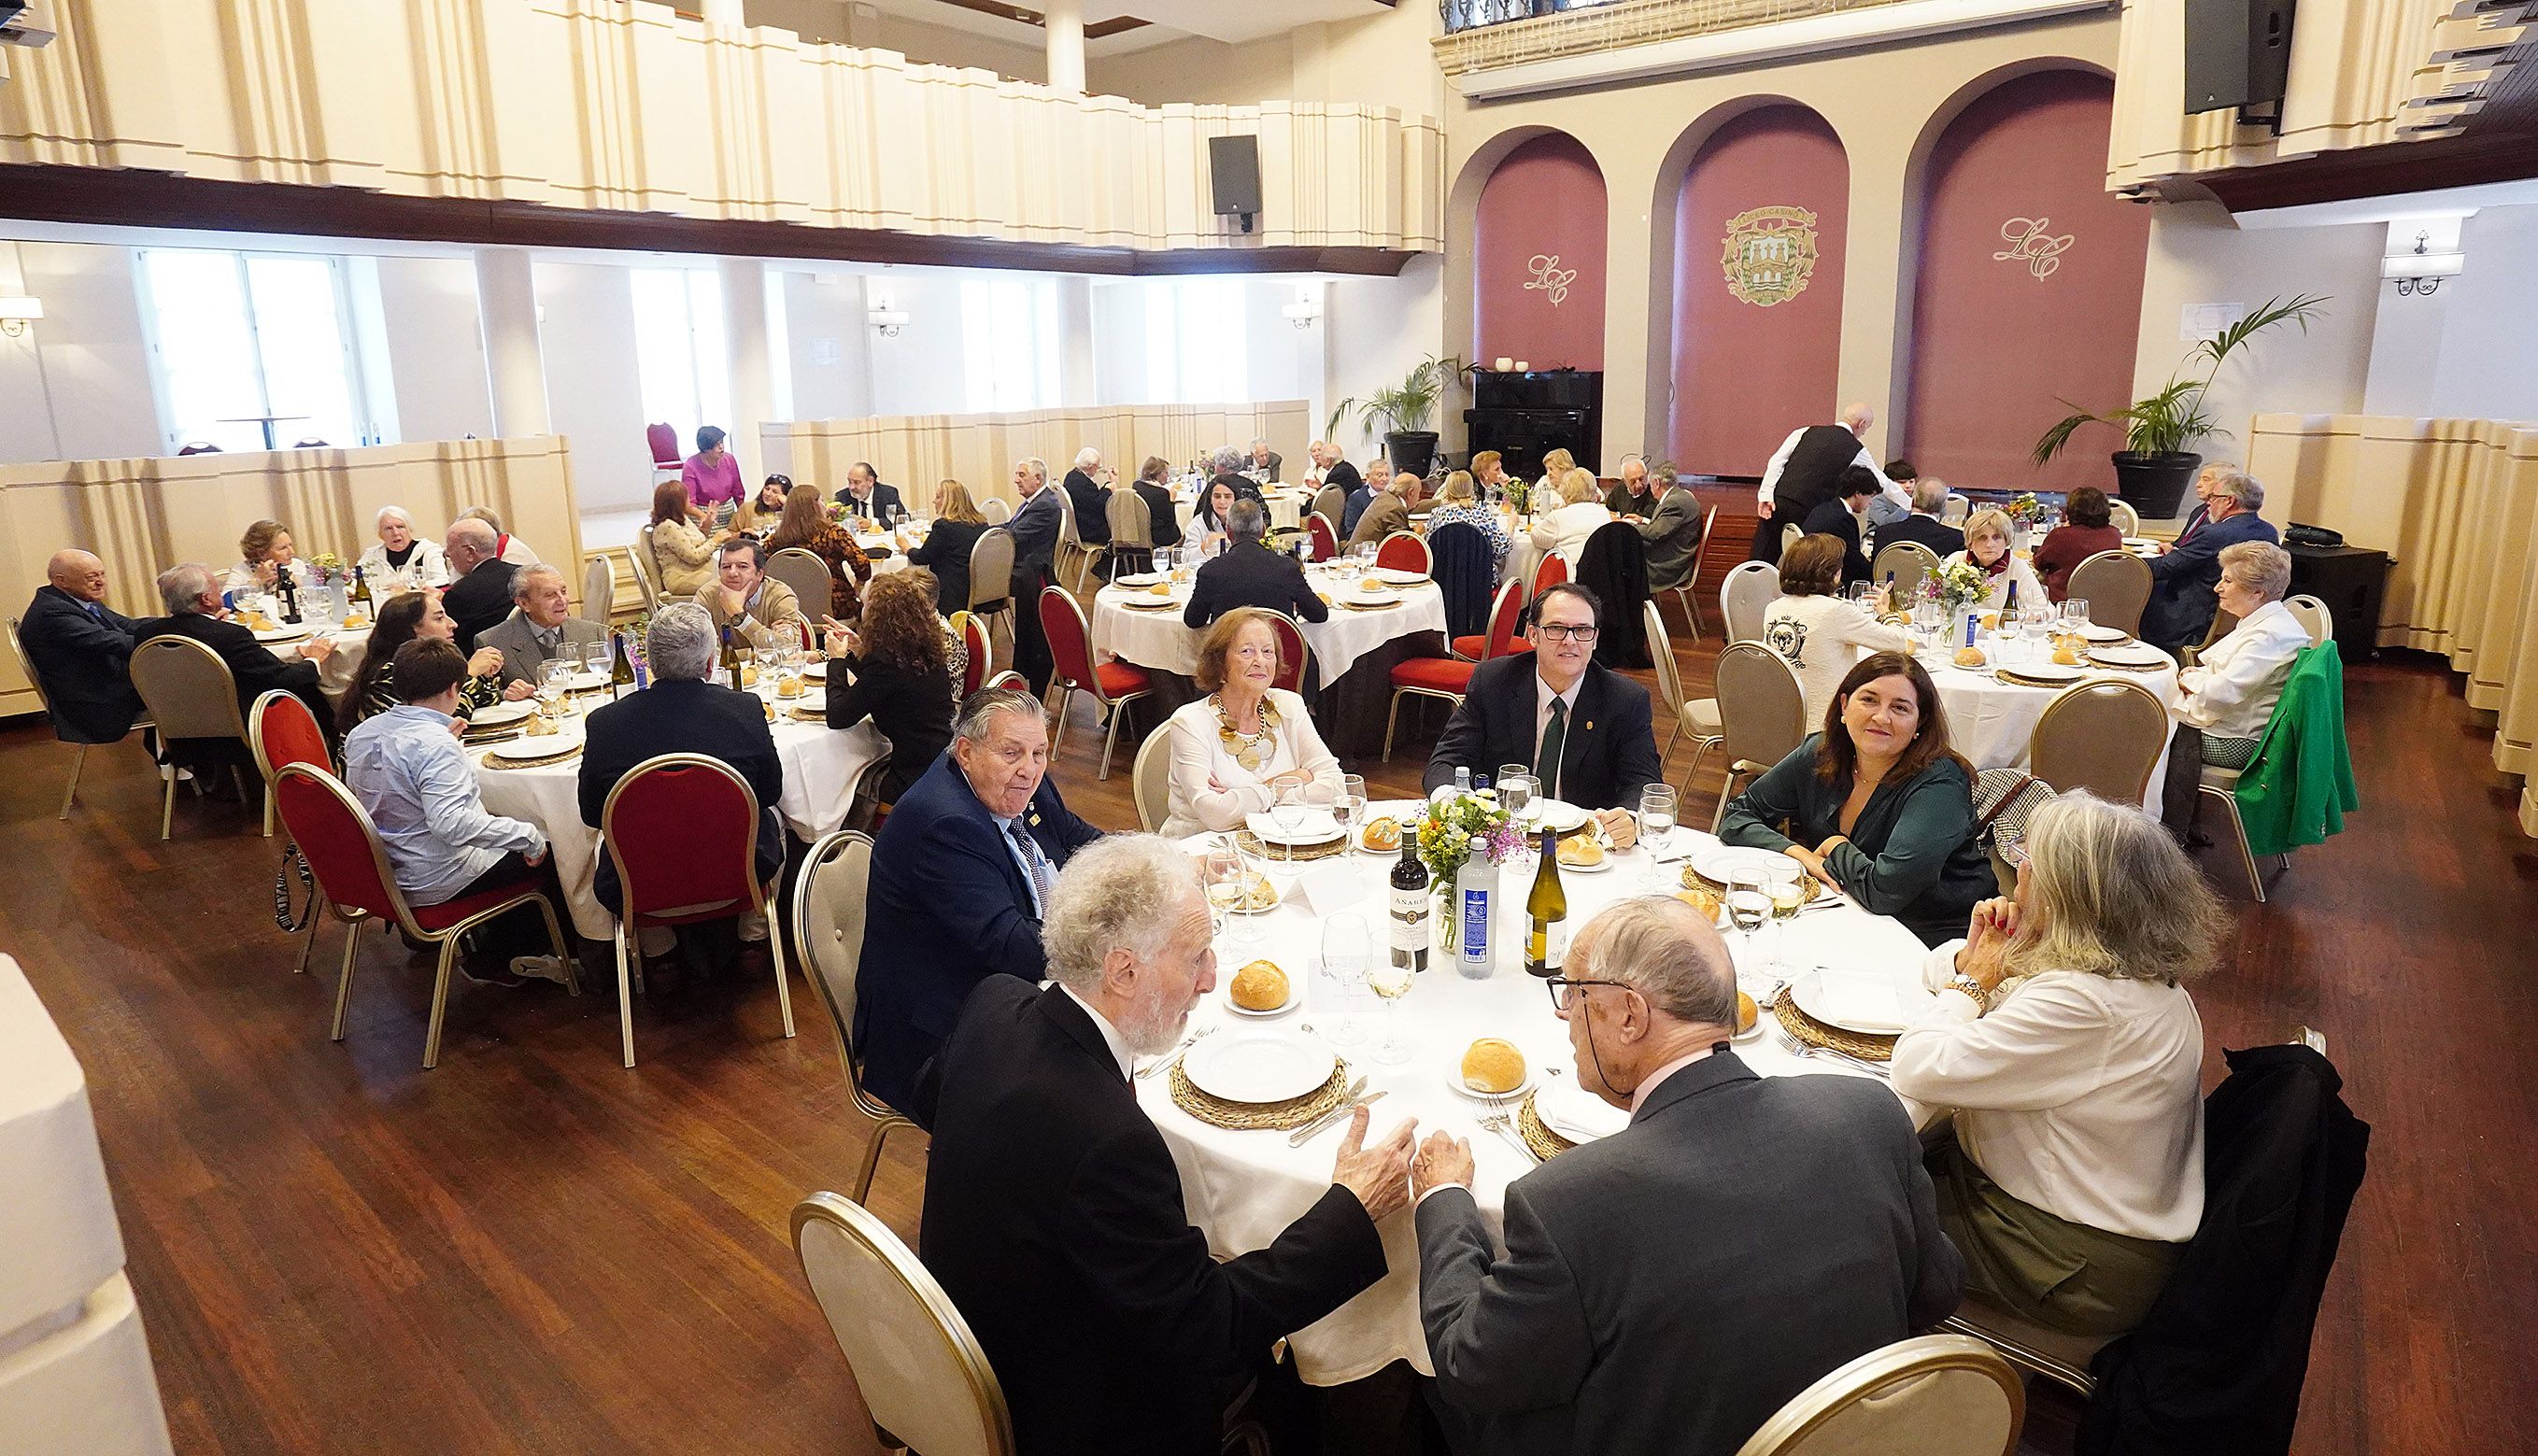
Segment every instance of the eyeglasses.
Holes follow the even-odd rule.
[[[1599,634],[1599,628],[1591,626],[1544,625],[1538,623],[1535,629],[1546,639],[1560,641],[1593,642]]]
[[[1574,989],[1596,986],[1620,986],[1625,983],[1609,980],[1561,977],[1550,977],[1545,983],[1556,1010],[1567,1012],[1576,998],[1571,994]]]

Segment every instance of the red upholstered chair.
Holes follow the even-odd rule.
[[[1375,562],[1376,566],[1427,573],[1432,570],[1432,559],[1426,543],[1419,535],[1406,531],[1395,531],[1383,539],[1377,550]]]
[[[761,806],[747,781],[729,764],[702,755],[669,753],[639,762],[609,792],[602,809],[601,835],[623,890],[614,937],[624,1066],[634,1066],[629,943],[642,927],[665,928],[737,917],[748,911],[771,912],[778,884],[759,884],[754,870]],[[770,914],[768,939],[785,1037],[796,1035],[780,929]]]
[[[1450,643],[1453,656],[1472,662],[1486,661],[1511,651],[1518,624],[1523,616],[1525,604],[1520,583],[1509,581],[1500,587],[1494,600],[1488,634],[1458,636]]]
[[[1310,560],[1315,563],[1327,562],[1339,555],[1339,536],[1331,518],[1316,511],[1306,514],[1305,525],[1311,544]]]
[[[1311,650],[1298,621],[1284,613],[1272,613],[1270,626],[1277,642],[1280,666],[1271,686],[1276,689],[1301,693]]]
[[[968,650],[968,661],[959,688],[963,699],[980,690],[992,668],[992,643],[985,617],[963,610],[954,614],[953,622]]]
[[[671,425],[664,423],[652,423],[646,425],[646,436],[656,474],[665,472],[674,477],[683,473],[684,463],[680,452],[677,432]]]
[[[1054,664],[1053,682],[1060,692],[1056,730],[1051,743],[1051,756],[1054,760],[1066,721],[1065,707],[1071,694],[1078,691],[1090,693],[1110,720],[1099,776],[1106,780],[1126,702],[1150,695],[1151,683],[1145,670],[1118,661],[1096,662],[1090,643],[1089,627],[1081,607],[1071,595],[1054,585],[1043,588],[1038,606],[1044,632]]]
[[[1029,692],[1028,680],[1018,672],[1011,669],[1007,669],[996,674],[983,685],[985,688]]]
[[[1478,663],[1455,658],[1418,657],[1407,659],[1394,666],[1389,675],[1393,690],[1384,739],[1383,761],[1390,761],[1399,708],[1404,695],[1439,698],[1459,708]]]
[[[272,836],[276,814],[273,787],[281,767],[296,762],[331,769],[332,761],[323,730],[306,704],[293,693],[272,689],[258,697],[249,716],[250,749],[266,788],[263,833]]]
[[[457,943],[464,933],[533,900],[544,917],[555,951],[567,968],[569,989],[579,994],[572,963],[554,907],[530,881],[518,882],[433,906],[413,907],[396,885],[376,829],[348,787],[321,766],[305,762],[282,763],[275,775],[273,793],[283,823],[306,860],[326,902],[348,926],[330,1032],[332,1041],[343,1041],[350,984],[362,922],[374,918],[399,926],[409,937],[440,947],[422,1065],[429,1070],[436,1065]]]
[[[1553,586],[1566,583],[1570,577],[1566,560],[1556,553],[1546,553],[1536,571],[1531,595],[1537,599],[1544,590]]]

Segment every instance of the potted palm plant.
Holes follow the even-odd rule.
[[[1433,465],[1439,436],[1428,427],[1447,385],[1465,370],[1460,359],[1431,356],[1413,367],[1399,384],[1380,389],[1362,401],[1352,397],[1341,401],[1332,412],[1324,433],[1336,438],[1343,421],[1354,411],[1362,428],[1371,430],[1382,421],[1386,454],[1395,469],[1427,477]]]
[[[2037,466],[2047,463],[2061,451],[2080,428],[2094,424],[2111,425],[2125,431],[2125,448],[2111,453],[2120,496],[2146,519],[2171,519],[2203,459],[2189,447],[2208,437],[2231,433],[2219,426],[2204,405],[2210,384],[2229,355],[2260,333],[2284,322],[2296,322],[2304,333],[2328,298],[2301,295],[2287,299],[2271,298],[2222,332],[2199,343],[2168,383],[2159,392],[2117,410],[2098,415],[2062,399],[2075,413],[2054,425],[2039,438],[2033,456]]]

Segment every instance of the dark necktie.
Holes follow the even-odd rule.
[[[1535,776],[1541,785],[1540,792],[1545,798],[1557,797],[1562,757],[1565,744],[1565,726],[1568,709],[1565,699],[1556,696],[1551,706],[1550,718],[1544,730],[1535,766]]]
[[[1015,841],[1024,863],[1028,868],[1034,894],[1035,918],[1045,919],[1047,898],[1051,888],[1051,871],[1048,861],[1021,819],[1017,818],[1008,824],[1008,832]]]

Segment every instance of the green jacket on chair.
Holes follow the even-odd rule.
[[[2341,666],[2336,645],[2331,641],[2301,651],[2252,760],[2235,789],[2252,855],[2286,855],[2297,847],[2319,843],[2341,829],[2343,817],[2359,809],[2345,732]]]

